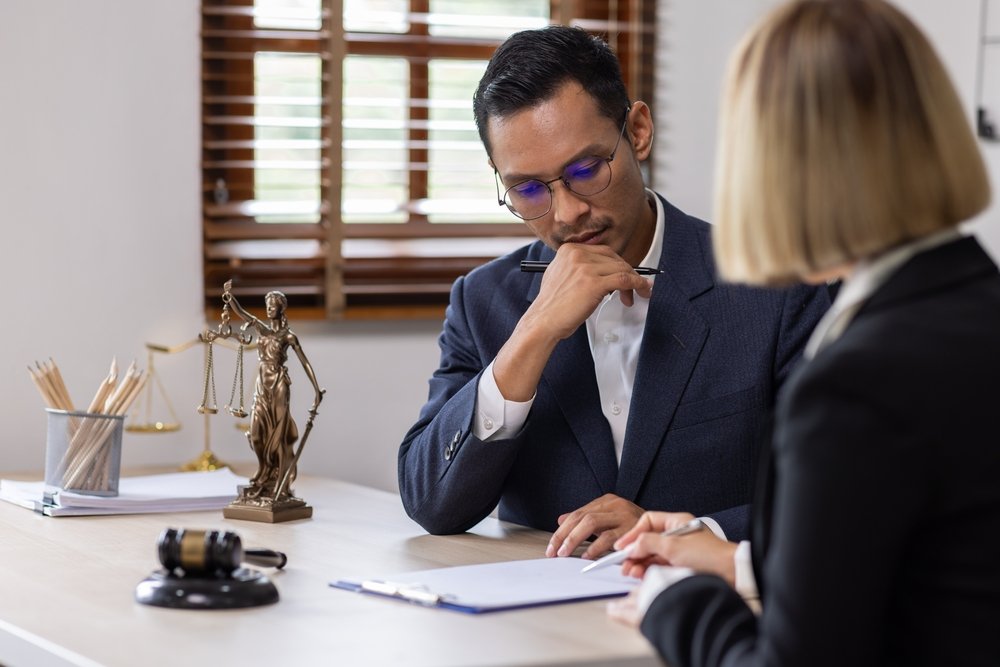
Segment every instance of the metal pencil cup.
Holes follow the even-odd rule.
[[[117,496],[120,476],[121,450],[124,415],[99,414],[47,409],[48,424],[47,428],[45,478],[46,495],[63,490],[98,496]]]

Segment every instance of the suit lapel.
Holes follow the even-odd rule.
[[[656,279],[643,339],[633,390],[633,394],[622,457],[615,493],[624,498],[634,501],[665,436],[666,432],[690,378],[708,335],[708,326],[670,279],[668,274],[661,274]]]
[[[615,458],[613,442],[610,428],[600,409],[600,401],[592,355],[585,325],[581,325],[574,334],[557,345],[543,373],[542,381],[549,388],[586,458],[602,491],[609,492],[614,488],[618,465]],[[533,301],[539,292],[543,274],[536,274],[527,294],[528,301]],[[554,258],[554,252],[543,246],[538,259],[550,261]]]
[[[614,489],[618,466],[615,456],[611,430],[600,408],[600,401],[592,355],[585,326],[581,325],[575,333],[556,347],[543,374],[543,380],[551,390],[590,466],[603,493]]]
[[[760,599],[765,600],[765,586],[766,582],[763,571],[764,563],[771,538],[775,485],[773,450],[773,411],[768,417],[768,424],[758,459],[758,468],[751,512],[751,541],[752,565]]]
[[[664,225],[663,246],[659,267],[664,272],[656,277],[634,383],[629,417],[615,494],[634,502],[656,456],[690,379],[709,333],[709,326],[690,301],[714,287],[713,264],[701,236],[680,211],[661,198],[664,209]]]

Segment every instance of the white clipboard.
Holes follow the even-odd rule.
[[[341,579],[331,582],[331,587],[391,598],[420,605],[474,614],[622,596],[628,594],[641,580],[624,576],[615,567],[581,574],[581,568],[587,562],[577,558],[543,558],[441,568],[360,579]]]

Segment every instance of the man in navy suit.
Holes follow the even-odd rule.
[[[399,488],[407,513],[431,533],[457,533],[471,528],[498,506],[501,519],[555,532],[545,553],[565,557],[590,538],[584,557],[600,556],[649,509],[692,513],[714,520],[714,528],[730,539],[745,539],[756,457],[766,415],[813,328],[829,304],[825,291],[802,287],[782,291],[718,284],[707,224],[685,214],[645,187],[640,164],[650,155],[654,129],[648,105],[629,101],[616,58],[606,43],[578,29],[554,26],[515,34],[495,52],[474,96],[474,113],[503,201],[540,239],[455,281],[440,340],[441,362],[430,381],[429,399],[399,450]],[[521,260],[550,261],[544,273],[522,273]],[[633,267],[658,268],[656,275],[639,275]]]

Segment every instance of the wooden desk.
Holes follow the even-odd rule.
[[[396,495],[343,482],[305,478],[296,482],[296,492],[315,507],[314,519],[275,525],[223,519],[221,511],[104,517],[45,517],[0,501],[0,664],[9,667],[232,665],[310,666],[419,665],[659,665],[647,642],[636,632],[607,618],[604,600],[482,615],[467,615],[332,589],[327,584],[337,578],[542,556],[549,534],[487,519],[471,533],[446,537],[428,535],[407,518]],[[282,597],[277,604],[248,610],[202,611],[164,609],[137,604],[133,597],[135,585],[157,567],[156,540],[165,527],[236,531],[246,545],[284,550],[290,560],[285,570],[270,575]]]

